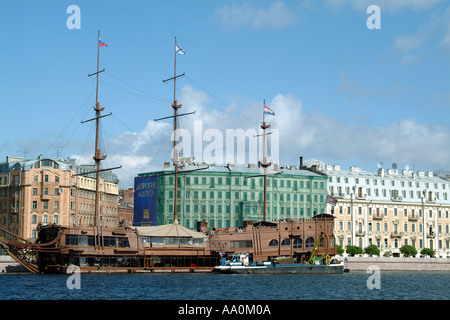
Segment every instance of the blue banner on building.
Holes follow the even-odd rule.
[[[134,226],[157,226],[157,177],[135,177],[134,198]]]

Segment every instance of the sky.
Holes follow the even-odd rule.
[[[183,156],[195,156],[197,160],[216,147],[210,156],[218,164],[224,164],[228,130],[258,130],[262,120],[263,102],[275,112],[275,116],[266,115],[265,119],[271,126],[270,151],[280,165],[298,165],[300,155],[305,161],[314,159],[346,169],[355,165],[366,171],[376,171],[380,161],[386,169],[396,163],[399,169],[409,168],[418,171],[450,170],[450,2],[443,0],[422,0],[226,1],[131,0],[127,1],[20,1],[2,0],[0,4],[0,162],[8,156],[36,158],[40,153],[47,157],[74,158],[79,165],[92,163],[95,139],[94,122],[80,123],[94,117],[96,79],[87,75],[96,72],[98,30],[107,47],[100,47],[100,69],[106,69],[99,76],[99,101],[108,117],[102,118],[102,144],[107,155],[102,167],[123,167],[114,171],[120,179],[119,188],[132,187],[136,174],[160,168],[171,159],[173,119],[157,121],[153,119],[173,115],[174,81],[162,82],[174,75],[174,39],[186,53],[177,55],[177,74],[186,73],[176,81],[176,97],[183,113],[196,112],[179,118],[180,125],[201,147],[183,148]],[[252,161],[253,150],[248,147],[243,159],[234,161]],[[376,5],[380,11],[367,10],[370,5]],[[72,11],[70,5],[76,5],[80,11]],[[368,28],[377,22],[380,28]]]

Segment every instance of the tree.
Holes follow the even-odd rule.
[[[342,247],[343,246],[337,245],[337,253],[338,255],[342,255],[345,251]]]
[[[410,256],[415,256],[417,253],[417,251],[415,247],[410,245],[405,245],[400,248],[400,252],[405,256],[407,257]]]
[[[435,252],[431,249],[427,248],[423,248],[425,249],[422,249],[420,253],[423,255],[433,256]]]
[[[351,256],[353,256],[357,254],[361,254],[363,253],[363,249],[362,248],[357,246],[353,246],[349,245],[348,247],[347,245],[346,252]]]
[[[380,253],[380,249],[375,245],[373,244],[369,246],[364,249],[364,251],[366,254],[373,255],[379,255]]]

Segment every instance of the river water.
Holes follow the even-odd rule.
[[[81,274],[78,279],[70,275],[0,274],[0,300],[163,300],[304,300],[450,300],[450,272],[388,272],[384,271],[377,274],[359,272],[325,275],[301,275],[291,274],[269,275],[233,275],[202,273],[104,274]]]

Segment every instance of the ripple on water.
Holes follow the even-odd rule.
[[[155,300],[159,299],[168,300],[430,300],[434,299],[449,300],[450,272],[384,272],[380,273],[381,289],[368,289],[367,282],[370,275],[364,272],[354,272],[337,275],[248,275],[192,274],[99,274],[81,275],[81,289],[67,289],[68,275],[22,275],[0,274],[0,300],[18,299],[37,300],[62,299],[87,300],[91,299],[126,300]]]

